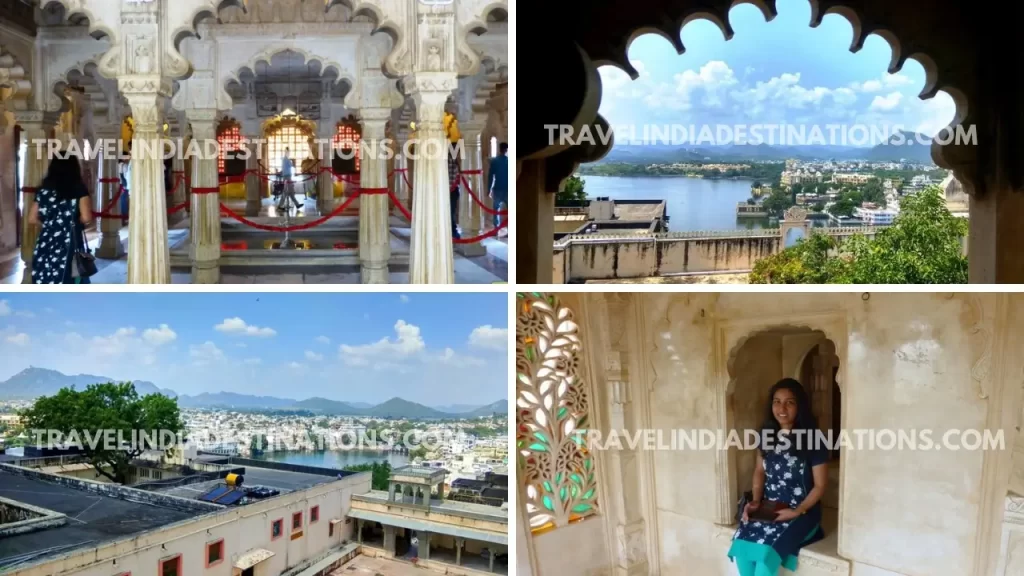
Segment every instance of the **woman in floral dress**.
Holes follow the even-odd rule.
[[[769,393],[762,433],[764,444],[758,452],[753,479],[753,500],[745,506],[741,524],[735,534],[728,556],[736,563],[740,576],[776,576],[781,566],[793,571],[797,570],[797,556],[801,548],[823,538],[821,500],[826,489],[827,477],[828,447],[811,442],[818,438],[816,421],[811,411],[807,394],[801,384],[788,377],[775,384]],[[787,506],[776,513],[774,522],[752,520],[748,517],[760,509],[763,501],[780,502]]]
[[[67,158],[54,157],[50,162],[47,174],[36,193],[29,217],[31,223],[41,226],[33,255],[32,278],[34,284],[60,284],[89,283],[89,278],[74,278],[71,265],[75,252],[83,249],[84,227],[92,222],[93,214],[91,202],[87,188],[82,178],[80,165],[77,159],[68,153]]]

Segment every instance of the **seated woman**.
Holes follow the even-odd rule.
[[[774,385],[768,396],[761,438],[765,443],[758,452],[753,478],[753,499],[744,508],[741,522],[727,556],[736,563],[740,576],[776,576],[781,565],[794,572],[797,567],[797,556],[801,548],[823,538],[821,500],[825,493],[827,480],[828,446],[815,444],[818,428],[806,393],[800,382],[786,377]],[[769,509],[781,507],[774,515],[774,521],[751,519],[763,506]]]

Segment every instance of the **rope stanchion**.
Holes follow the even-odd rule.
[[[397,206],[399,210],[406,219],[411,223],[412,215],[404,205],[399,200],[392,191],[388,190],[388,194],[392,202]]]

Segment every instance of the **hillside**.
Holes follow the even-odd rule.
[[[62,388],[69,387],[81,390],[92,384],[111,382],[115,380],[108,377],[82,374],[78,375],[66,375],[58,371],[33,367],[29,367],[5,381],[0,383],[0,399],[6,400],[21,399],[31,399],[40,396],[56,394]],[[143,381],[134,381],[137,392],[141,395],[160,393],[173,397],[177,396],[173,390],[161,389],[151,382]]]

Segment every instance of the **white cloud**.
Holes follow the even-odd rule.
[[[215,326],[215,330],[226,333],[233,334],[240,334],[248,336],[268,337],[276,335],[276,331],[267,327],[259,327],[251,325],[247,325],[245,321],[237,317],[225,319],[222,323]]]
[[[9,305],[7,300],[0,300],[0,317],[10,315],[12,310]]]
[[[198,364],[204,364],[221,360],[225,357],[223,353],[212,341],[208,341],[200,345],[190,345],[189,350],[190,357]]]
[[[444,351],[437,359],[444,364],[461,367],[470,366],[481,366],[486,365],[484,361],[477,358],[456,353],[452,348],[448,347]]]
[[[897,74],[884,74],[882,81],[886,87],[892,87],[907,86],[913,84],[913,80],[909,77],[898,72]]]
[[[869,80],[862,84],[854,83],[854,84],[858,90],[866,93],[877,92],[882,90],[882,85],[881,81],[877,80]]]
[[[315,341],[319,343],[326,344],[330,344],[330,338],[322,335],[316,338]]]
[[[410,300],[409,296],[404,294],[400,294],[399,298],[402,303],[408,303]]]
[[[675,82],[675,92],[686,104],[691,102],[696,91],[700,90],[704,92],[703,104],[708,107],[721,107],[723,103],[724,90],[739,83],[731,68],[724,61],[711,61],[700,68],[699,72],[688,70],[674,76]]]
[[[836,104],[846,106],[853,104],[858,100],[856,94],[851,88],[838,88],[832,92],[832,97]]]
[[[21,346],[26,346],[30,341],[30,337],[25,333],[17,333],[6,338],[6,342],[16,345]]]
[[[303,365],[297,362],[293,361],[288,364],[289,368],[296,369],[302,369]]]
[[[305,352],[305,357],[309,360],[315,361],[319,361],[323,360],[323,355],[307,350]]]
[[[474,347],[504,351],[508,350],[508,328],[496,328],[489,325],[484,325],[476,328],[472,331],[469,337],[469,344]]]
[[[36,316],[33,312],[26,310],[20,310],[16,312],[15,311],[15,316],[27,318],[35,318]]]
[[[162,345],[175,340],[177,338],[177,334],[166,324],[161,324],[159,328],[151,328],[144,331],[142,336],[145,341],[156,346]]]
[[[899,92],[893,92],[885,96],[876,96],[870,105],[869,110],[886,112],[894,110],[899,107],[900,103],[902,102],[903,94]]]
[[[343,344],[339,346],[339,352],[343,361],[350,365],[367,365],[370,358],[389,357],[408,357],[424,350],[425,344],[421,336],[419,327],[408,323],[403,320],[398,320],[394,327],[397,337],[393,340],[384,338],[374,343],[354,346]]]

